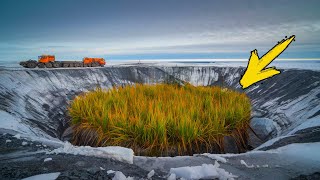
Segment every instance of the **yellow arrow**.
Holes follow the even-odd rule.
[[[289,45],[294,39],[295,37],[293,34],[291,37],[282,40],[264,55],[259,59],[258,53],[256,49],[252,51],[251,50],[251,55],[249,59],[248,66],[245,72],[240,81],[240,83],[243,89],[244,89],[250,86],[255,83],[271,77],[275,75],[282,73],[274,67],[265,68],[269,65],[269,64],[283,52]]]

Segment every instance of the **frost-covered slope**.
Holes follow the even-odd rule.
[[[217,85],[229,87],[241,91],[239,80],[245,69],[238,67],[216,67],[212,66],[194,67],[189,66],[179,67],[174,67],[158,65],[154,66],[143,65],[139,66],[129,65],[102,68],[78,69],[58,69],[44,70],[36,69],[32,70],[26,69],[4,69],[0,70],[0,101],[1,129],[14,130],[21,133],[32,134],[39,136],[58,138],[62,138],[63,134],[69,125],[66,118],[66,110],[68,102],[76,95],[85,91],[91,90],[97,87],[110,88],[113,86],[118,86],[135,83],[156,83],[174,79],[189,82],[194,85]],[[299,130],[320,125],[320,72],[308,70],[285,70],[279,75],[250,87],[245,91],[252,100],[253,108],[253,116],[268,118],[263,120],[259,119],[255,121],[267,127],[270,137],[274,137],[293,134]]]
[[[163,81],[165,77],[165,73],[154,68],[119,67],[117,68],[64,69],[50,70],[25,70],[0,70],[0,111],[2,119],[1,128],[10,129],[21,132],[37,134],[43,136],[49,135],[53,137],[60,138],[63,132],[68,127],[65,114],[68,102],[77,94],[100,87],[105,88],[109,88],[126,84],[139,83],[154,83],[159,81]]]
[[[251,99],[254,110],[253,115],[255,117],[265,117],[273,120],[276,131],[274,132],[274,136],[285,135],[298,126],[305,123],[320,121],[320,71],[302,70],[283,70],[281,74],[259,83],[245,90],[245,91]],[[244,68],[220,67],[163,67],[162,69],[177,78],[191,83],[194,85],[219,85],[233,88],[241,91],[241,87],[239,81],[244,71]],[[320,122],[318,124],[320,127]]]

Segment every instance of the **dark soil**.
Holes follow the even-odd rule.
[[[34,142],[23,139],[17,139],[10,135],[6,134],[0,136],[0,179],[4,179],[8,180],[13,179],[19,179],[41,174],[60,172],[58,179],[112,179],[115,174],[113,173],[108,174],[107,170],[120,171],[126,176],[136,177],[134,179],[147,178],[148,171],[146,171],[134,165],[110,159],[77,155],[61,154],[47,154],[42,151],[52,149],[52,147],[45,146],[38,142]],[[162,179],[166,174],[156,171],[152,179]],[[52,161],[43,162],[47,158],[52,158]],[[21,142],[27,142],[28,144],[23,146]],[[6,140],[11,140],[11,142],[6,142]]]

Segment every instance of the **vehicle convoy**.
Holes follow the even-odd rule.
[[[106,63],[104,58],[95,58],[85,57],[81,60],[83,61],[56,61],[54,55],[40,55],[42,56],[38,56],[38,61],[34,60],[22,61],[21,60],[20,65],[26,68],[37,68],[35,67],[42,68],[52,68],[71,67],[99,67],[99,66],[103,67]]]

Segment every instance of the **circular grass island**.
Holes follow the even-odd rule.
[[[135,85],[116,88],[107,90],[99,89],[77,96],[71,103],[68,110],[73,126],[73,144],[78,145],[103,146],[118,146],[127,147],[133,149],[136,155],[161,156],[191,155],[198,153],[225,153],[225,137],[231,138],[239,152],[246,151],[250,118],[251,107],[249,98],[243,93],[219,87],[195,87],[188,84],[183,86],[166,84],[149,85],[135,84]]]

